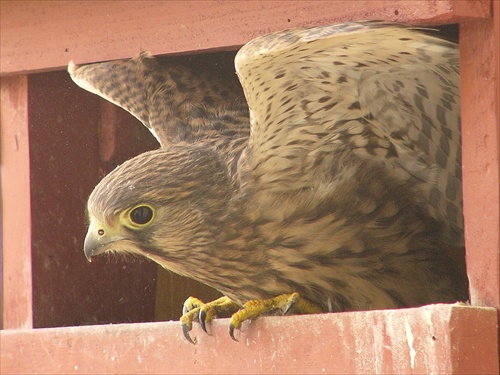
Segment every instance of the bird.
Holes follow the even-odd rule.
[[[468,298],[467,280],[464,268],[464,226],[462,210],[459,54],[457,43],[429,34],[426,29],[410,25],[367,21],[286,30],[260,36],[245,44],[235,56],[235,69],[245,95],[181,68],[161,64],[147,51],[131,59],[77,66],[71,61],[67,69],[76,84],[126,109],[152,131],[162,147],[130,158],[102,179],[90,195],[87,205],[89,225],[83,249],[87,259],[108,252],[139,254],[180,275],[186,276],[217,289],[224,296],[210,303],[191,296],[185,303],[180,321],[186,340],[195,343],[189,334],[196,320],[207,333],[207,324],[216,317],[230,316],[229,333],[234,340],[243,322],[267,314],[304,314],[413,307],[433,303],[454,303]]]

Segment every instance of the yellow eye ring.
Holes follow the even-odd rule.
[[[155,217],[155,210],[150,205],[144,204],[140,204],[126,211],[122,216],[122,222],[132,229],[138,229],[143,228],[147,226],[152,223]]]

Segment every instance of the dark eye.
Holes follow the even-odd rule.
[[[133,222],[140,225],[147,224],[153,217],[153,212],[151,208],[147,206],[140,206],[133,209],[130,213],[130,217]]]

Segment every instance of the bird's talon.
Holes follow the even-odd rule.
[[[283,315],[287,315],[290,311],[296,304],[300,296],[298,293],[293,293],[288,299],[287,304],[286,304],[284,309],[283,310]]]
[[[191,311],[188,306],[188,311],[181,316],[180,321],[182,329],[183,334],[187,341],[193,344],[195,344],[196,340],[193,341],[190,336],[189,332],[191,331],[192,327],[192,322],[198,319],[200,307],[196,307],[190,306],[192,307]],[[183,312],[186,308],[186,305],[185,303],[183,310]]]
[[[200,308],[204,305],[204,302],[200,300],[197,298],[190,296],[192,297],[187,298],[183,305],[183,315],[188,313],[193,310]]]
[[[190,336],[191,324],[182,324],[182,331],[184,336],[186,340],[192,344],[196,344],[196,340],[193,340]]]
[[[198,319],[201,326],[201,327],[205,333],[210,334],[207,329],[206,325],[207,319],[207,314],[205,310],[204,309],[200,309],[199,315]]]
[[[283,315],[287,315],[291,309],[294,305],[296,303],[288,303],[283,311]]]
[[[231,323],[229,327],[229,334],[232,339],[237,342],[239,341],[235,336],[234,334],[235,330],[235,326]]]
[[[190,296],[184,303],[183,310],[184,314],[181,316],[180,321],[185,339],[194,344],[195,342],[190,337],[189,332],[192,328],[192,322],[197,321],[199,322],[204,332],[210,335],[210,333],[207,328],[207,323],[209,323],[218,315],[226,316],[237,311],[238,305],[227,297],[225,296],[208,303],[204,303],[200,300]],[[242,324],[240,323],[238,327]]]

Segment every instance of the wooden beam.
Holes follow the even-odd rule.
[[[494,15],[493,19],[465,23],[460,25],[461,79],[463,171],[464,208],[467,268],[470,285],[471,301],[473,305],[486,306],[493,306],[500,309],[500,134],[500,47],[500,2],[493,1]]]
[[[227,329],[228,319],[214,321],[211,325],[212,335],[206,335],[197,324],[192,332],[198,341],[196,345],[188,344],[182,336],[178,322],[94,326],[0,332],[2,342],[1,361],[2,372],[11,374],[42,373],[60,374],[101,373],[127,374],[134,373],[226,373],[351,373],[444,373],[451,374],[494,373],[498,371],[497,340],[494,328],[497,323],[496,309],[454,305],[431,305],[423,308],[299,316],[258,318],[255,322],[245,323],[238,342],[230,340]]]
[[[79,2],[57,1],[2,1],[0,5],[2,44],[0,52],[1,74],[7,74],[64,68],[71,59],[82,63],[130,57],[145,49],[155,54],[183,53],[197,51],[235,49],[257,36],[278,30],[303,26],[323,25],[338,22],[370,19],[427,24],[442,24],[489,17],[490,0],[466,1],[462,0],[388,1],[374,1],[368,0],[352,2],[330,1],[212,1],[87,1]]]
[[[2,228],[3,236],[2,240],[3,282],[3,329],[32,328],[32,289],[31,266],[31,213],[30,190],[30,170],[28,124],[28,89],[26,75],[15,77],[2,77],[1,82],[1,170]]]

